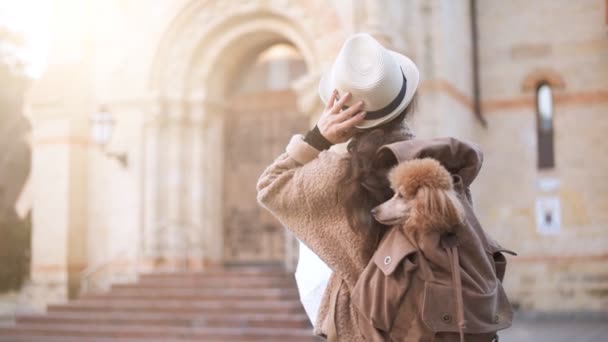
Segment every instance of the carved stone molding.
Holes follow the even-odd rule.
[[[301,113],[312,114],[320,104],[316,90],[323,61],[332,56],[343,34],[336,11],[323,0],[300,1],[292,0],[247,0],[243,1],[191,1],[176,17],[160,43],[151,72],[150,83],[151,92],[157,93],[161,120],[169,120],[160,123],[157,141],[159,152],[154,158],[156,185],[148,181],[149,194],[156,197],[158,209],[147,222],[184,221],[199,227],[197,238],[206,242],[201,251],[205,260],[220,261],[227,254],[223,251],[224,203],[224,128],[226,117],[233,108],[226,98],[225,90],[230,81],[239,76],[235,71],[242,59],[257,49],[284,41],[292,43],[305,59],[310,75],[294,84]],[[154,236],[155,227],[149,226],[148,230],[157,242],[163,242],[164,236]],[[168,235],[182,234],[183,228],[168,229]],[[173,246],[167,245],[162,255],[173,254]],[[179,129],[168,123],[176,121],[184,123]],[[172,178],[180,180],[172,183]]]
[[[333,10],[329,10],[325,1],[315,0],[305,2],[290,0],[272,1],[250,0],[237,2],[221,1],[192,1],[176,18],[160,44],[152,72],[151,85],[154,89],[170,89],[174,91],[185,91],[188,76],[194,74],[200,80],[201,73],[193,72],[193,65],[200,64],[199,59],[204,59],[208,71],[216,66],[218,58],[208,58],[207,55],[221,54],[225,52],[222,47],[227,45],[225,40],[238,31],[237,37],[245,32],[266,31],[275,32],[293,43],[303,55],[310,70],[316,70],[320,63],[319,52],[330,50],[330,45],[336,35],[344,36],[339,25],[339,18]],[[248,28],[240,31],[239,27]]]
[[[309,116],[313,115],[321,109],[322,109],[323,104],[318,94],[318,86],[321,76],[319,72],[314,74],[310,73],[293,82],[291,86],[292,90],[296,93],[298,110],[303,114]]]

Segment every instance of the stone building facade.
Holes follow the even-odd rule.
[[[422,71],[418,111],[411,122],[419,137],[450,135],[478,143],[485,151],[485,166],[473,190],[476,208],[486,229],[505,246],[521,254],[511,260],[506,286],[515,304],[523,309],[547,312],[608,311],[608,270],[603,265],[608,258],[608,144],[601,138],[608,129],[608,29],[605,1],[391,0],[245,0],[97,1],[59,0],[52,31],[57,35],[51,50],[48,69],[28,95],[28,110],[32,123],[33,170],[30,181],[33,228],[31,280],[23,290],[24,301],[38,305],[65,300],[83,287],[104,287],[111,282],[132,280],[138,273],[153,269],[200,269],[213,265],[295,265],[296,243],[275,220],[255,206],[254,182],[264,166],[282,151],[291,134],[309,129],[322,108],[316,92],[319,76],[335,56],[346,36],[354,32],[367,31],[391,48],[412,57]],[[545,83],[551,96],[544,96],[542,120],[550,125],[555,166],[538,169],[538,88]],[[102,110],[111,113],[115,124],[111,142],[102,148],[91,142],[91,117]],[[125,152],[128,163],[124,167],[111,156]]]

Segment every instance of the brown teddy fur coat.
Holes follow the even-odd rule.
[[[344,280],[336,305],[336,328],[340,341],[358,342],[365,341],[359,333],[354,308],[350,303],[350,291],[373,253],[372,239],[351,229],[344,214],[341,204],[336,202],[336,196],[338,181],[345,174],[348,163],[342,162],[349,155],[326,151],[320,152],[305,142],[302,135],[295,135],[287,147],[287,152],[279,156],[260,176],[257,186],[259,202],[270,211],[301,241],[314,251],[333,271],[321,302],[315,325],[314,333],[319,336],[327,334],[330,289],[339,286],[340,278]]]
[[[329,150],[320,152],[305,142],[302,135],[294,135],[286,149],[261,175],[257,183],[258,202],[270,211],[300,240],[319,256],[333,271],[321,302],[313,334],[320,336],[327,335],[330,292],[337,286],[341,286],[337,300],[335,316],[336,330],[339,340],[351,342],[365,341],[357,324],[357,311],[351,303],[351,290],[376,249],[372,238],[350,228],[341,203],[337,202],[336,194],[339,180],[343,177],[349,166],[345,159],[349,158],[348,154],[339,154]],[[406,141],[395,146],[398,163],[403,158],[409,159],[419,157],[420,151],[426,151],[425,145],[442,152],[441,157],[452,158],[444,164],[448,165],[452,162],[469,164],[463,177],[467,188],[481,166],[481,158],[470,158],[472,148],[454,139],[449,138]]]

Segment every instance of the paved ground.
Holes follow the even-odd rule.
[[[8,325],[12,325],[14,320],[14,314],[17,307],[17,303],[18,297],[17,293],[10,293],[0,294],[0,327]]]
[[[504,331],[499,334],[500,342],[601,342],[608,342],[608,321],[592,320],[588,321],[559,319],[560,320],[546,320],[516,319],[511,328]]]

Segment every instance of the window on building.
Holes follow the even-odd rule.
[[[553,117],[554,116],[553,107],[553,98],[551,86],[546,83],[541,83],[536,90],[537,128],[538,168],[541,169],[549,169],[555,167],[554,148]]]
[[[303,58],[295,47],[286,43],[279,43],[269,47],[256,56],[250,56],[256,60],[252,65],[243,71],[243,75],[237,88],[235,93],[242,94],[249,94],[262,91],[279,91],[289,89],[292,82],[306,73],[306,65]]]

